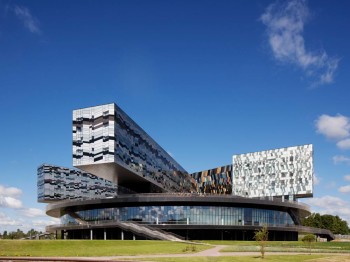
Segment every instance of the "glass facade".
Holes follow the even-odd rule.
[[[117,194],[117,186],[109,181],[88,173],[62,167],[44,164],[39,167],[37,171],[37,176],[38,202],[49,202],[70,199],[85,199],[104,198],[115,197]]]
[[[201,193],[218,194],[232,194],[232,183],[231,179],[232,173],[232,165],[225,165],[227,166],[218,167],[213,169],[192,173],[191,177],[195,179],[197,184],[197,192]]]
[[[181,166],[139,126],[124,112],[116,104],[107,104],[99,106],[75,110],[73,112],[73,166],[89,171],[89,164],[93,170],[93,165],[100,164],[114,163],[123,167],[141,177],[146,177],[150,180],[155,182],[167,191],[172,192],[195,192],[195,182]]]
[[[136,207],[121,207],[98,209],[76,212],[82,219],[89,222],[118,221],[133,221],[150,224],[176,224],[209,225],[249,225],[260,226],[264,225],[271,226],[281,226],[294,225],[293,221],[287,212],[263,209],[238,207],[210,206],[140,206]],[[78,224],[76,220],[67,214],[61,217],[61,224]]]
[[[103,226],[106,234],[116,229],[125,230],[122,224],[101,225],[108,222],[135,222],[150,225],[164,224],[169,231],[177,231],[188,239],[188,231],[192,231],[193,239],[207,238],[205,229],[217,232],[217,226],[228,226],[221,228],[221,235],[228,234],[232,239],[241,231],[241,238],[245,239],[245,232],[251,231],[251,236],[257,227],[264,225],[271,227],[295,226],[300,223],[300,217],[311,212],[298,204],[284,203],[285,199],[292,200],[296,197],[313,196],[313,145],[306,145],[244,154],[234,155],[232,164],[194,173],[190,175],[159,145],[119,107],[115,103],[73,110],[73,166],[83,171],[48,165],[43,165],[38,168],[38,202],[51,202],[47,209],[47,214],[61,219],[60,230],[71,230],[73,235],[79,231],[90,229],[90,238],[93,230],[102,231]],[[281,197],[281,202],[266,202],[265,197],[271,200],[273,196]],[[294,229],[286,229],[273,228],[281,234],[282,239],[283,233]],[[177,225],[208,225],[201,227],[182,227]],[[58,204],[54,201],[79,199],[83,201],[63,201]],[[126,227],[128,231],[139,234],[137,230],[133,231],[132,227]],[[243,197],[260,198],[247,200],[242,201]],[[209,194],[220,195],[210,199]],[[90,201],[86,199],[99,199]],[[238,229],[233,226],[242,227]]]

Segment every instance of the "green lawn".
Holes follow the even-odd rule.
[[[73,257],[77,256],[82,257],[100,256],[141,255],[174,254],[182,254],[198,252],[212,247],[205,245],[199,245],[166,241],[153,241],[149,240],[145,241],[139,240],[134,241],[130,240],[120,241],[122,240],[56,240],[0,240],[0,256],[35,256],[50,257],[54,256],[63,257]],[[273,255],[273,251],[287,252],[290,251],[299,252],[303,251],[308,253],[309,251],[303,242],[289,242],[268,242],[266,252],[266,259],[263,261],[282,261],[286,262],[293,261],[308,261],[304,259],[321,258],[328,255],[313,254],[297,255],[287,255],[281,256],[277,255]],[[336,261],[350,261],[350,243],[334,242],[327,242],[325,243],[313,243],[312,252],[339,252],[348,253],[345,260],[333,260]],[[226,252],[239,251],[254,251],[258,252],[258,246],[256,241],[207,241],[207,243],[228,246],[222,251]],[[207,258],[195,257],[191,257],[191,261],[229,261],[227,257],[211,257]],[[255,256],[235,257],[235,261],[257,261],[261,259],[256,254]],[[162,261],[188,261],[188,258],[174,258],[164,259],[166,258],[152,259],[147,260]],[[317,261],[328,261],[326,260],[314,260]],[[337,253],[332,258],[337,257]]]
[[[84,256],[88,257],[93,256],[106,256],[129,255],[156,254],[161,254],[192,253],[192,245],[181,243],[166,241],[137,241],[127,240],[123,241],[117,240],[55,240],[0,240],[0,256],[37,256],[48,257],[57,256],[62,257],[73,256]],[[195,245],[196,252],[210,248],[210,246],[200,245]]]
[[[267,243],[266,248],[266,252],[309,252],[308,245],[307,245],[301,241],[272,241]],[[253,241],[208,241],[209,243],[214,244],[227,245],[227,247],[221,250],[224,252],[235,252],[239,251],[241,252],[248,251],[246,252],[253,251],[260,251],[257,242]],[[350,242],[316,242],[311,244],[312,252],[338,252],[345,253],[350,252]]]
[[[345,257],[346,256],[332,256],[332,257],[325,255],[272,255],[266,254],[264,260],[257,256],[234,256],[211,257],[191,257],[190,260],[191,262],[233,262],[231,261],[238,262],[282,262],[280,261],[287,262],[331,262],[329,261],[336,262],[344,262],[349,261],[350,255]],[[143,261],[151,261],[172,262],[185,262],[189,261],[188,256],[187,258],[183,257],[184,258],[157,258],[137,259]]]

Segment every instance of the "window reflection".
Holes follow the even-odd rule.
[[[249,225],[260,226],[264,225],[271,226],[278,226],[295,225],[287,212],[273,210],[249,208],[213,206],[140,206],[138,207],[126,207],[114,208],[96,209],[83,211],[79,211],[78,214],[83,220],[91,222],[116,221],[132,221],[151,224],[180,224],[195,224],[218,225]],[[65,214],[61,219],[62,224],[67,224],[78,223],[70,216]]]

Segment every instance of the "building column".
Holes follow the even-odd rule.
[[[93,231],[94,230],[90,229],[90,240],[93,240]]]
[[[136,240],[135,234],[133,234],[133,240]]]
[[[107,238],[106,233],[106,229],[104,227],[104,240],[108,239]]]
[[[122,229],[121,232],[121,240],[124,240],[124,233]]]

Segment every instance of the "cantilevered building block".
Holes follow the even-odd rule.
[[[165,191],[172,192],[190,192],[195,190],[193,180],[181,166],[139,126],[124,112],[116,105],[114,103],[75,110],[73,112],[73,165],[78,168],[138,192],[161,192]]]
[[[116,197],[118,189],[116,185],[109,181],[89,173],[83,172],[79,170],[52,165],[44,164],[38,167],[37,175],[38,202],[53,202],[62,200],[85,199],[93,199],[100,198],[100,199]]]

